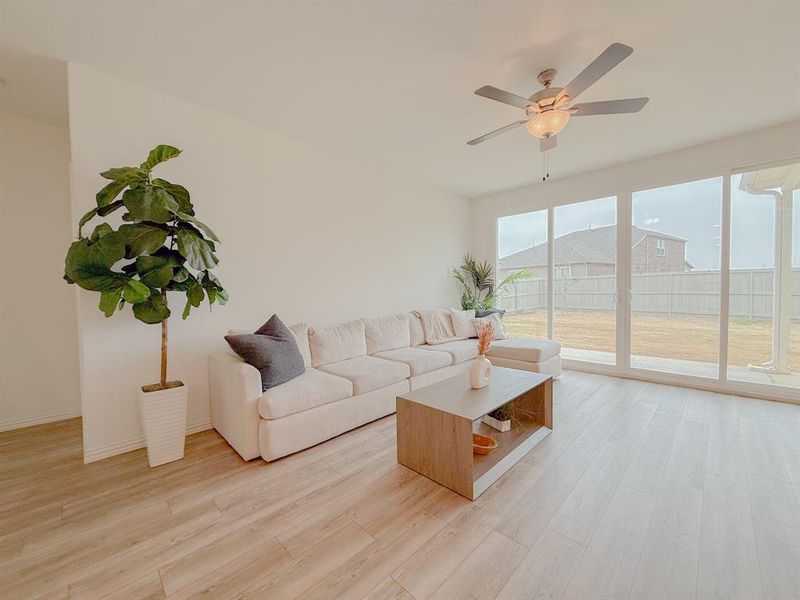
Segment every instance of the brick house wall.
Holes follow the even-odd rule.
[[[681,272],[686,270],[685,263],[685,241],[664,238],[648,235],[632,248],[632,273],[661,272]],[[659,241],[663,243],[664,252],[659,251]]]

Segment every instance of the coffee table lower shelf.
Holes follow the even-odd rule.
[[[498,441],[498,447],[491,453],[487,455],[473,454],[473,498],[477,497],[495,482],[528,452],[547,436],[551,433],[551,429],[541,424],[532,423],[522,425],[527,428],[522,432],[515,428],[506,432],[498,432],[482,422],[476,432],[492,437]]]

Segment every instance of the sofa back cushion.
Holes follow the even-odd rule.
[[[425,336],[422,321],[418,314],[412,311],[409,315],[410,341],[410,346],[417,346],[425,344]]]
[[[309,342],[309,328],[307,324],[303,323],[297,323],[289,327],[293,334],[296,340],[298,348],[303,359],[305,368],[311,368],[311,358]]]
[[[323,365],[362,356],[367,354],[364,320],[360,319],[333,325],[309,326],[309,341],[312,366],[316,368]]]
[[[366,319],[365,326],[367,353],[371,355],[379,352],[408,347],[410,342],[409,318],[407,314],[400,314],[387,317]]]

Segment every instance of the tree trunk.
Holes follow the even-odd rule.
[[[161,358],[160,385],[161,389],[166,389],[167,385],[167,354],[168,332],[168,319],[164,319],[161,323]],[[165,304],[167,303],[167,294],[166,289],[162,289],[161,293]]]

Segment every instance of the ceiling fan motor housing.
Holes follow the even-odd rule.
[[[563,88],[553,87],[547,87],[532,95],[529,99],[534,103],[538,105],[540,110],[553,105],[558,94]]]

